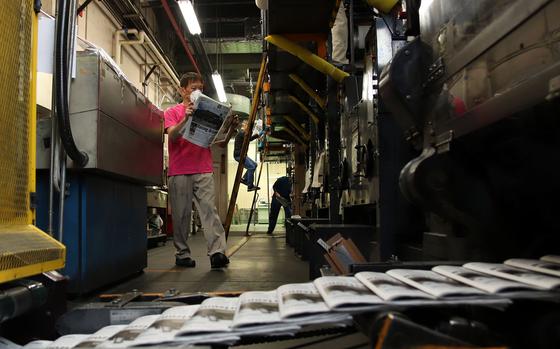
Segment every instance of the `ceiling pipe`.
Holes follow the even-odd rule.
[[[163,6],[171,24],[172,24],[177,36],[181,42],[190,61],[193,65],[195,70],[198,74],[202,75],[196,62],[191,52],[186,39],[182,31],[179,27],[167,0],[161,0]]]
[[[135,29],[122,29],[114,31],[113,36],[113,47],[114,59],[116,63],[120,66],[122,63],[122,51],[121,47],[124,45],[144,45],[146,37],[144,31],[139,31]],[[137,39],[133,39],[121,40],[121,34],[129,35],[131,34],[136,35]]]
[[[115,61],[119,66],[122,64],[122,45],[147,45],[149,49],[155,57],[164,68],[168,75],[176,86],[179,88],[180,82],[174,71],[169,65],[163,56],[159,52],[153,43],[144,31],[139,31],[136,29],[121,29],[115,31],[113,34],[113,45]],[[121,40],[121,34],[132,34],[136,35],[137,39],[129,40]]]

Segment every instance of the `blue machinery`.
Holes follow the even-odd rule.
[[[95,50],[79,53],[77,58],[78,74],[71,85],[70,110],[71,126],[78,148],[87,154],[89,160],[84,168],[79,168],[70,161],[65,185],[67,190],[63,218],[63,232],[61,240],[67,247],[67,262],[63,273],[69,277],[68,291],[72,293],[86,293],[124,278],[140,271],[146,266],[146,185],[161,185],[163,165],[162,113],[128,82],[122,74]],[[37,225],[47,231],[49,222],[49,156],[51,144],[51,121],[49,117],[38,121],[37,142]],[[59,210],[55,210],[53,221],[58,222]],[[60,207],[56,201],[54,207]]]

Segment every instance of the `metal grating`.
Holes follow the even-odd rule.
[[[0,78],[0,130],[0,224],[24,224],[28,223],[29,207],[29,113],[30,83],[31,77],[30,72],[32,44],[32,25],[33,15],[32,2],[28,0],[22,1],[13,0],[3,2],[0,14]]]
[[[30,265],[43,263],[64,258],[64,250],[60,244],[33,226],[29,225],[27,226],[0,226],[0,270],[15,269],[25,267]]]
[[[32,225],[33,213],[30,207],[30,192],[35,190],[34,164],[35,160],[35,104],[34,95],[35,71],[36,17],[33,7],[33,0],[3,0],[0,15],[0,106],[0,182],[0,283],[63,267],[65,259],[65,247],[57,241]]]

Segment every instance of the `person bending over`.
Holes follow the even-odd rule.
[[[273,232],[277,223],[278,216],[280,211],[280,207],[284,208],[285,217],[287,218],[291,217],[291,200],[290,196],[292,188],[291,187],[291,181],[286,175],[277,179],[274,184],[273,187],[274,192],[272,197],[271,208],[269,216],[269,226],[267,232],[270,236]]]

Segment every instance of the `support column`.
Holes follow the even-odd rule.
[[[339,214],[340,200],[340,150],[341,146],[340,137],[340,130],[341,124],[340,119],[338,99],[338,83],[332,78],[327,76],[328,102],[327,100],[328,150],[329,173],[328,177],[329,197],[329,217],[331,223],[341,223],[342,220]]]
[[[306,153],[306,149],[301,145],[295,145],[295,156],[294,179],[293,187],[294,201],[293,199],[294,207],[294,215],[306,216],[303,207],[303,196],[302,192],[304,188],[305,184],[306,166],[305,167]]]

